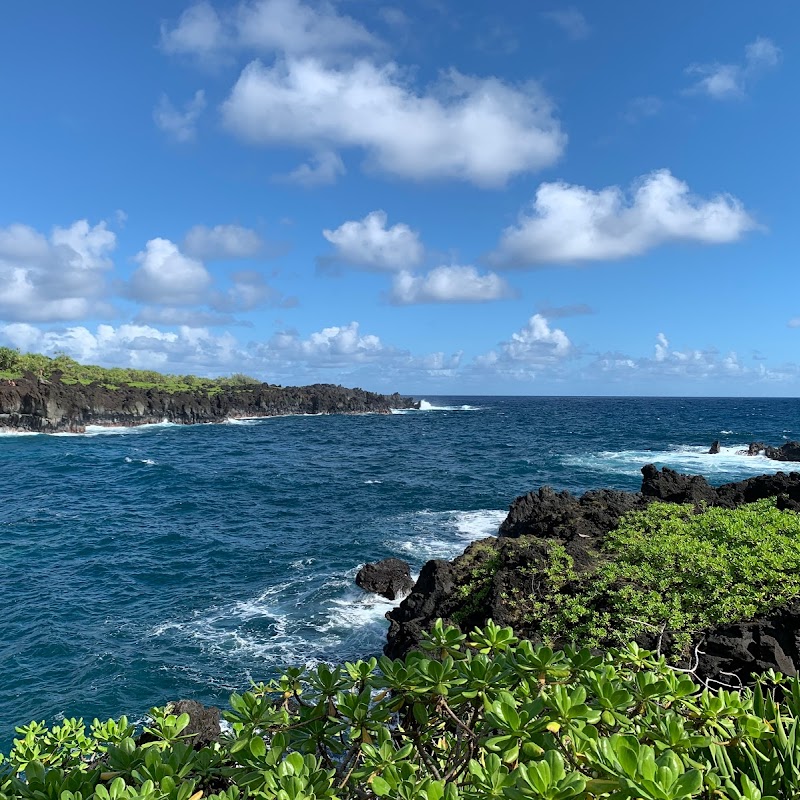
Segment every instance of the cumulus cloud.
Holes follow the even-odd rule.
[[[197,91],[192,99],[185,103],[182,110],[175,107],[166,94],[162,95],[158,104],[154,110],[153,117],[156,124],[159,128],[177,141],[183,143],[195,140],[197,122],[206,105],[204,89]]]
[[[370,213],[360,220],[347,221],[336,229],[323,229],[323,235],[335,248],[334,255],[326,259],[377,271],[394,271],[412,269],[420,264],[424,256],[424,248],[417,232],[404,223],[397,223],[389,228],[387,214],[380,209]]]
[[[277,333],[269,340],[268,349],[271,353],[316,364],[336,365],[373,360],[387,350],[379,337],[373,334],[362,334],[358,322],[353,321],[349,325],[328,327],[312,334],[304,340],[296,331],[288,331]]]
[[[83,325],[55,331],[45,331],[29,324],[18,323],[0,327],[0,338],[23,351],[32,351],[50,354],[61,351],[82,362],[113,366],[126,366],[136,368],[169,370],[178,372],[201,371],[205,374],[220,374],[237,362],[239,355],[235,338],[229,332],[216,337],[203,328],[181,327],[177,332],[166,332],[147,325],[125,324],[119,326],[99,325],[93,332]]]
[[[254,230],[235,224],[215,225],[211,228],[201,225],[196,225],[187,232],[183,244],[183,250],[191,257],[205,261],[214,260],[243,259],[255,257],[263,251],[264,243],[260,235]]]
[[[223,122],[232,133],[253,144],[302,146],[314,151],[336,152],[340,148],[359,148],[365,151],[369,165],[384,172],[416,180],[443,178],[465,180],[487,188],[503,186],[510,177],[552,165],[560,156],[567,140],[553,114],[552,103],[534,82],[514,87],[496,78],[473,78],[452,70],[427,92],[419,93],[410,86],[403,71],[395,64],[380,66],[364,60],[343,66],[331,66],[318,59],[289,57],[268,66],[257,60],[246,66],[222,107]]]
[[[690,93],[705,94],[717,100],[735,99],[744,97],[751,86],[764,72],[777,67],[780,62],[782,53],[780,48],[771,40],[765,37],[759,37],[745,47],[745,54],[743,62],[733,64],[717,63],[691,65],[685,71],[690,75],[699,76],[695,83],[686,90]]]
[[[501,376],[518,379],[529,379],[544,371],[555,373],[562,363],[576,354],[576,349],[565,332],[560,328],[552,327],[546,318],[540,314],[533,314],[523,328],[512,334],[509,340],[500,343],[499,347],[475,359],[474,369],[480,372],[490,372]]]
[[[571,40],[579,40],[587,38],[590,32],[590,27],[584,15],[579,11],[573,7],[543,13],[543,17],[558,25],[567,35]]]
[[[562,182],[540,184],[531,209],[522,213],[517,224],[504,231],[497,249],[489,259],[496,265],[519,267],[547,263],[562,263],[618,259],[638,255],[668,242],[695,242],[705,244],[731,243],[758,226],[737,198],[722,193],[707,200],[693,195],[686,183],[676,178],[667,170],[658,170],[639,179],[627,194],[618,186],[607,187],[598,191]]]
[[[0,229],[0,320],[53,321],[73,320],[108,309],[101,303],[106,291],[105,275],[113,266],[109,256],[116,246],[116,237],[104,222],[91,226],[87,220],[78,220],[68,227],[55,227],[48,238],[28,225],[16,224]]]
[[[278,180],[299,185],[307,188],[333,184],[340,176],[345,174],[346,168],[341,158],[337,153],[330,151],[323,151],[312,156],[310,160],[300,165],[293,171],[283,176],[278,176]]]
[[[489,272],[482,274],[472,266],[461,266],[454,265],[437,267],[425,275],[415,275],[405,270],[395,276],[390,301],[397,305],[406,305],[428,303],[463,303],[486,302],[505,298],[511,296],[512,292],[507,283],[495,273]]]
[[[297,298],[285,296],[269,285],[262,274],[254,270],[242,270],[232,274],[230,287],[225,291],[213,291],[209,302],[211,307],[217,311],[228,312],[245,312],[254,310],[265,305],[287,308],[297,305]]]
[[[312,7],[296,0],[245,0],[228,9],[216,10],[210,2],[199,2],[185,10],[175,25],[161,25],[161,46],[166,53],[196,57],[205,61],[214,61],[236,51],[246,51],[267,54],[275,53],[329,55],[378,46],[380,42],[358,22],[351,17],[339,14],[331,3],[323,2]]]
[[[181,252],[177,245],[168,239],[162,238],[148,240],[144,250],[138,253],[135,259],[140,265],[130,278],[129,293],[132,298],[149,303],[180,306],[202,303],[213,280],[202,262]]]

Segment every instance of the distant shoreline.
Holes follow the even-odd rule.
[[[27,376],[21,379],[0,381],[0,429],[11,432],[58,433],[85,433],[87,426],[114,427],[133,427],[168,422],[181,425],[223,423],[230,419],[256,419],[289,415],[388,414],[394,409],[411,409],[420,407],[418,401],[397,394],[385,395],[328,384],[318,384],[301,387],[280,387],[269,384],[231,385],[219,384],[211,390],[205,388],[171,391],[156,387],[144,388],[126,385],[110,387],[99,383],[65,383],[58,378],[48,380]]]

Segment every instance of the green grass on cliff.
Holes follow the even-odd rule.
[[[514,568],[517,579],[504,591],[501,600],[508,623],[549,643],[566,642],[592,646],[620,643],[647,631],[657,635],[665,629],[674,635],[674,648],[685,648],[694,633],[717,624],[747,619],[800,596],[800,513],[778,510],[772,498],[732,509],[709,508],[696,511],[692,506],[654,502],[646,510],[629,514],[604,538],[593,567],[578,569],[562,544],[522,537],[509,546],[537,553],[537,558]],[[469,579],[460,589],[465,605],[460,617],[469,618],[471,598],[485,596],[496,569],[502,569],[502,557],[485,558],[469,571]],[[502,539],[492,544],[502,548]]]
[[[118,368],[105,368],[98,366],[81,364],[63,353],[51,358],[42,354],[26,353],[0,346],[0,380],[17,380],[29,373],[39,378],[50,379],[54,373],[61,373],[61,381],[67,385],[87,385],[96,383],[112,391],[124,386],[142,389],[159,389],[168,393],[191,392],[201,392],[211,395],[217,394],[225,388],[245,388],[262,383],[256,379],[242,374],[214,379],[187,375],[180,376],[160,373],[155,371]]]

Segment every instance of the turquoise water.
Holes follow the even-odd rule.
[[[352,579],[361,563],[393,555],[408,559],[416,571],[429,558],[455,556],[472,540],[494,533],[515,496],[543,484],[578,491],[596,487],[639,488],[641,466],[650,462],[705,474],[717,483],[780,469],[777,463],[735,454],[753,438],[775,443],[800,436],[800,400],[722,399],[472,398],[430,398],[423,411],[380,416],[307,416],[189,427],[162,425],[123,430],[90,430],[85,436],[0,435],[2,502],[0,506],[0,666],[0,743],[7,743],[15,725],[33,718],[55,720],[61,715],[141,715],[151,706],[184,696],[219,703],[253,679],[267,678],[282,665],[367,656],[381,650],[390,604],[355,588]],[[724,443],[720,456],[703,455],[714,438]]]

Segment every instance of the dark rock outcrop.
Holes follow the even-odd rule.
[[[715,626],[697,635],[682,666],[692,668],[699,679],[709,681],[713,689],[718,684],[736,686],[749,683],[753,673],[762,673],[772,669],[791,676],[800,674],[800,600],[793,600],[771,611],[748,620],[736,621]],[[639,645],[655,650],[658,644],[656,635],[645,635],[638,638]],[[671,637],[667,633],[661,641],[662,651],[671,646]]]
[[[221,735],[220,718],[220,710],[216,707],[207,707],[194,700],[180,700],[169,705],[168,709],[170,713],[179,716],[187,712],[190,719],[189,723],[182,733],[188,737],[186,741],[196,748],[200,748],[218,741]]]
[[[775,473],[713,487],[701,476],[689,476],[650,465],[643,468],[642,492],[602,490],[589,492],[580,497],[545,487],[515,499],[500,529],[500,536],[475,542],[454,561],[430,561],[425,565],[410,595],[386,616],[390,623],[385,653],[394,658],[418,647],[421,635],[439,616],[468,630],[490,618],[502,625],[512,625],[523,635],[534,635],[538,624],[509,600],[515,596],[526,596],[541,586],[549,543],[558,543],[572,557],[577,574],[596,568],[603,536],[615,528],[623,514],[644,508],[654,500],[731,508],[768,497],[778,497],[777,507],[800,511],[800,473]],[[735,621],[703,633],[698,676],[715,677],[727,683],[724,673],[733,673],[745,681],[752,671],[770,668],[794,674],[800,671],[800,601],[748,621]]]
[[[393,558],[388,558],[378,562],[365,564],[358,572],[355,579],[356,584],[367,592],[378,594],[390,600],[394,600],[407,596],[415,584],[411,577],[409,564],[401,559]]]
[[[774,460],[788,462],[800,462],[800,441],[789,441],[778,447],[777,448],[760,442],[751,442],[746,451],[741,451],[741,453],[751,456],[763,455],[768,458]]]
[[[719,440],[715,440],[712,444],[707,454],[715,455],[720,453],[720,444]]]
[[[181,731],[185,742],[198,749],[218,741],[221,735],[221,727],[220,723],[221,715],[219,708],[215,707],[207,707],[197,701],[184,699],[167,703],[165,708],[168,713],[176,716],[180,716],[185,713],[189,715],[189,724]],[[140,734],[136,740],[137,745],[141,746],[157,739],[154,735],[145,731]]]
[[[282,387],[265,384],[244,387],[220,386],[218,391],[168,392],[162,389],[143,389],[124,385],[118,388],[111,388],[95,383],[89,385],[65,384],[57,380],[42,381],[30,376],[21,380],[0,382],[0,428],[41,432],[84,432],[86,425],[131,426],[167,421],[182,424],[222,422],[229,418],[260,417],[294,414],[334,414],[389,413],[392,408],[413,408],[419,406],[414,400],[397,394],[389,396],[326,384],[298,387]]]

